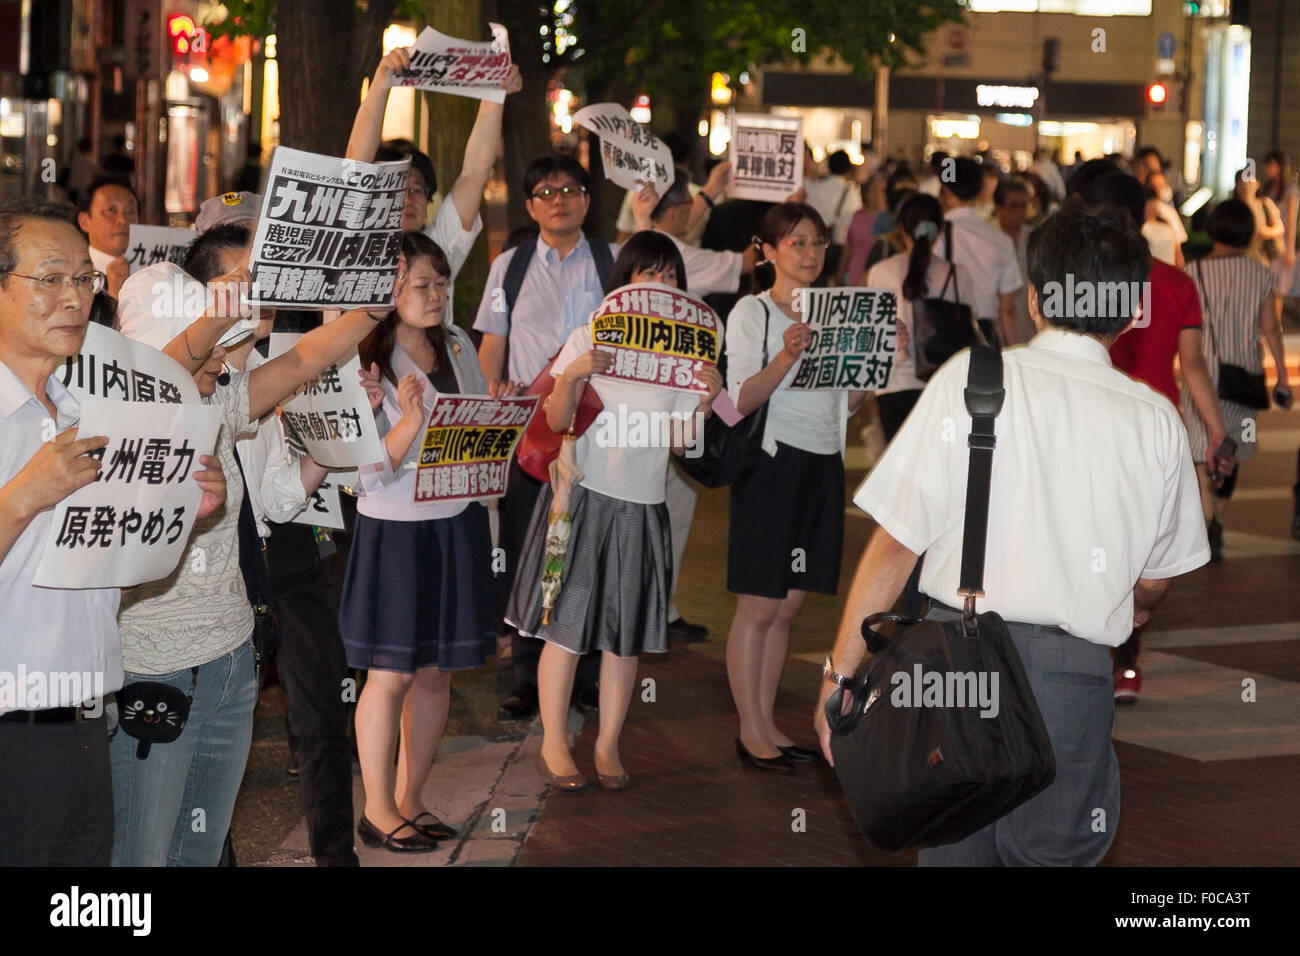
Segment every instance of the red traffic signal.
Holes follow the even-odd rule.
[[[1157,82],[1149,85],[1147,89],[1147,96],[1148,102],[1154,106],[1161,106],[1165,104],[1169,97],[1169,89],[1165,84]]]

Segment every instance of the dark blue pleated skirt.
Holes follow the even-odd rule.
[[[447,671],[480,667],[495,650],[490,535],[486,508],[474,502],[463,513],[451,518],[410,522],[375,519],[358,513],[340,604],[339,624],[349,668],[411,672],[432,665]]]

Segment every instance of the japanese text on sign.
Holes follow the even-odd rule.
[[[804,151],[802,119],[779,117],[760,114],[736,114],[733,118],[729,154],[732,170],[732,182],[728,192],[732,198],[781,202],[802,185]]]
[[[300,308],[377,308],[392,305],[409,161],[370,164],[277,147],[273,155],[250,259],[255,304]]]
[[[641,283],[623,287],[608,295],[592,316],[593,345],[613,352],[614,364],[604,377],[705,393],[708,387],[696,380],[696,374],[706,366],[717,364],[721,342],[720,323],[716,314],[708,305],[677,289],[656,283]]]
[[[66,359],[59,380],[80,400],[91,396],[121,401],[175,404],[183,402],[198,403],[200,398],[192,377],[177,363],[164,353],[127,338],[114,330],[98,324],[89,324],[80,354]]]
[[[101,466],[95,481],[66,498],[55,508],[34,584],[46,587],[81,588],[127,587],[167,577],[180,561],[196,519],[203,492],[191,475],[202,468],[200,456],[212,453],[222,416],[220,407],[200,404],[140,405],[123,416],[121,403],[97,398],[82,399],[79,435],[107,435],[108,445],[94,454]]]
[[[187,248],[195,239],[195,232],[189,229],[130,224],[126,256],[130,273],[133,274],[140,269],[159,262],[171,262],[179,265],[184,259]]]
[[[623,107],[614,102],[588,105],[574,114],[574,121],[599,136],[604,169],[607,177],[625,189],[636,189],[643,183],[650,183],[657,196],[662,196],[671,183],[675,173],[670,149],[644,126],[633,119]]]
[[[422,442],[414,498],[415,502],[470,500],[500,497],[505,493],[510,461],[519,439],[534,414],[538,396],[517,396],[497,400],[478,396],[440,395],[434,404]]]
[[[801,390],[847,389],[852,390],[878,390],[888,387],[896,353],[896,294],[891,290],[849,287],[843,288],[802,290],[803,319],[811,328],[812,336],[789,387]]]
[[[501,24],[490,23],[495,39],[485,42],[473,42],[448,36],[428,27],[420,34],[410,53],[410,68],[394,78],[395,85],[482,99],[497,103],[504,102],[505,92],[502,85],[510,70],[511,61],[506,30]]]

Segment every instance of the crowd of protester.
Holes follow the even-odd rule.
[[[0,864],[215,865],[229,854],[229,826],[249,751],[264,654],[272,628],[312,853],[319,865],[357,865],[353,836],[395,852],[429,851],[458,833],[423,802],[447,721],[453,672],[484,666],[506,633],[514,683],[500,717],[542,719],[538,773],[556,791],[586,790],[567,737],[569,705],[600,713],[594,760],[601,788],[630,786],[618,747],[642,655],[709,634],[680,615],[675,596],[698,493],[676,461],[723,390],[743,416],[767,406],[759,463],[731,488],[726,587],[737,599],[725,646],[739,761],[754,771],[788,773],[819,755],[776,724],[775,705],[792,628],[807,593],[836,595],[842,573],[847,425],[858,412],[885,448],[855,499],[880,525],[855,575],[827,678],[853,672],[863,650],[850,636],[864,613],[954,592],[965,459],[933,440],[946,416],[961,418],[964,357],[923,378],[916,362],[915,316],[928,298],[967,305],[979,340],[1004,349],[1009,408],[999,423],[999,454],[1015,462],[995,470],[990,548],[1024,534],[1029,553],[1111,546],[1127,567],[1073,601],[1070,570],[1046,559],[1017,584],[1006,560],[990,559],[989,601],[1054,646],[1090,692],[1051,726],[1055,744],[1075,746],[1089,771],[1058,774],[1057,792],[1070,807],[1119,806],[1107,707],[1138,699],[1140,628],[1171,577],[1223,555],[1223,523],[1240,467],[1257,451],[1253,408],[1220,396],[1220,364],[1262,372],[1262,338],[1278,371],[1274,403],[1291,406],[1280,320],[1295,270],[1297,188],[1286,156],[1274,152],[1208,215],[1209,253],[1191,257],[1177,203],[1186,187],[1153,149],[1061,165],[1044,149],[1026,170],[1003,170],[990,154],[854,164],[844,151],[806,160],[805,185],[781,204],[727,198],[729,165],[715,163],[702,186],[692,181],[684,142],[670,142],[676,166],[663,192],[629,191],[617,218],[617,245],[588,235],[589,173],[568,155],[535,157],[520,184],[535,231],[514,237],[491,265],[476,315],[452,321],[452,287],[482,229],[482,197],[501,144],[502,104],[482,101],[455,181],[440,191],[431,161],[410,143],[380,141],[389,88],[410,57],[399,49],[382,60],[357,115],[345,156],[359,160],[411,159],[394,308],[372,313],[262,315],[244,341],[219,346],[238,309],[158,317],[149,300],[151,285],[167,275],[237,297],[261,200],[250,189],[204,203],[185,260],[129,273],[124,255],[140,206],[129,179],[76,170],[77,208],[23,199],[0,209],[0,604],[7,620],[0,665],[103,671],[109,693],[139,680],[168,684],[190,699],[184,732],[141,758],[108,710],[92,717],[81,699],[0,714]],[[223,420],[216,452],[196,475],[206,497],[192,540],[207,562],[120,592],[37,589],[31,579],[54,504],[95,477],[86,455],[100,439],[75,435],[78,405],[52,372],[78,350],[89,320],[109,325],[179,362]],[[587,388],[611,408],[682,416],[671,447],[606,447],[580,436],[566,582],[554,608],[540,599],[553,488],[513,464],[505,498],[493,503],[413,503],[421,431],[438,394],[515,395],[545,371],[555,383],[539,413],[556,433],[568,429]],[[673,391],[604,378],[612,358],[592,345],[592,313],[610,290],[650,280],[708,299],[724,321],[725,372],[701,372],[698,392]],[[276,405],[355,347],[384,454],[343,497],[346,530],[331,532],[292,522],[327,474],[282,426]],[[798,313],[799,290],[826,283],[895,291],[898,357],[888,389],[797,392],[788,386],[812,335]],[[1044,314],[1045,285],[1070,272],[1098,282],[1149,282],[1149,314],[1082,318]],[[1047,849],[1019,831],[997,837],[1004,857],[1095,862],[1109,843]],[[347,681],[364,678],[353,721],[365,801],[355,825]],[[988,860],[990,834],[932,857],[933,863]],[[306,332],[285,355],[267,358],[271,326]],[[1150,489],[1123,518],[1117,499],[1134,484]],[[1080,499],[1096,502],[1093,516],[1077,517]]]

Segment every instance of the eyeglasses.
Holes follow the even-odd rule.
[[[532,193],[533,200],[550,201],[558,196],[566,198],[585,195],[587,191],[586,187],[579,185],[572,185],[558,188],[544,187]]]
[[[107,284],[107,277],[104,273],[96,271],[73,277],[64,273],[57,273],[42,277],[26,275],[10,271],[7,274],[37,282],[44,293],[51,295],[56,295],[65,288],[70,286],[83,296],[90,296],[103,292]]]
[[[802,238],[797,239],[785,239],[781,240],[780,244],[802,253],[810,247],[816,251],[823,251],[830,243],[824,238],[817,238],[810,241]]]
[[[429,192],[425,187],[413,185],[407,187],[407,196],[411,198],[420,199],[427,199],[429,196]]]

